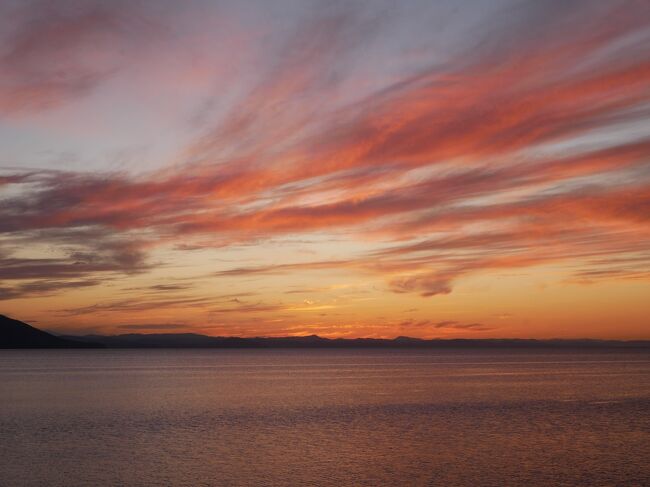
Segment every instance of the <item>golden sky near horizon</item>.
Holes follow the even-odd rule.
[[[329,337],[538,337],[650,339],[650,3],[643,1],[387,1],[153,1],[117,2],[67,0],[0,3],[0,312],[42,328],[65,333],[199,332],[214,335],[267,336],[316,334]]]

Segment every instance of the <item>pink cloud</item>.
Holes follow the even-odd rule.
[[[354,17],[326,15],[309,19],[278,45],[276,56],[259,69],[260,79],[180,155],[178,165],[146,174],[59,172],[15,172],[1,177],[0,187],[11,190],[0,208],[0,232],[22,242],[65,242],[72,250],[66,258],[26,262],[6,255],[2,279],[69,279],[73,282],[93,282],[97,277],[148,271],[147,252],[161,244],[190,249],[195,239],[219,247],[312,232],[339,232],[392,242],[390,248],[345,259],[234,268],[217,273],[219,278],[340,268],[384,277],[390,291],[431,297],[449,294],[457,280],[472,273],[581,259],[578,275],[628,277],[627,266],[603,269],[594,259],[645,251],[650,200],[650,177],[647,170],[650,143],[645,135],[614,143],[576,145],[569,155],[548,148],[603,129],[640,121],[650,97],[650,64],[628,40],[650,28],[638,5],[623,9],[616,3],[584,14],[583,22],[573,28],[562,22],[549,25],[542,40],[529,38],[492,52],[485,48],[468,49],[447,65],[427,65],[351,103],[325,106],[340,86],[335,80],[354,68],[354,50],[366,41],[372,29]],[[144,35],[121,9],[93,6],[77,11],[38,15],[18,29],[0,63],[5,68],[0,87],[0,113],[44,109],[85,94],[122,65],[121,52],[113,43]],[[75,233],[95,233],[71,244]]]

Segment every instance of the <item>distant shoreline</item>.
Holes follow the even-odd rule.
[[[256,337],[252,338],[232,337],[214,337],[196,334],[128,334],[111,336],[64,336],[65,339],[100,345],[110,349],[158,348],[269,349],[441,349],[492,349],[543,350],[650,350],[650,341],[639,340],[627,341],[579,339],[575,340],[559,339],[542,340],[534,339],[434,339],[428,340],[406,337],[391,339],[358,338],[354,339],[329,339],[313,335],[304,337]]]
[[[192,333],[166,334],[127,334],[107,336],[97,335],[73,336],[57,336],[40,330],[20,321],[0,315],[0,349],[136,349],[140,348],[239,349],[279,349],[283,348],[304,349],[495,349],[540,350],[650,350],[650,340],[631,340],[627,341],[586,339],[448,339],[421,339],[403,336],[392,339],[360,338],[325,338],[315,335],[295,337],[216,337]]]

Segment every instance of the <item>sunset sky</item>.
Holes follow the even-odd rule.
[[[51,331],[79,334],[194,332],[215,335],[265,336],[317,334],[328,337],[536,337],[650,339],[650,1],[572,1],[430,0],[386,1],[16,1],[0,0],[0,312]]]

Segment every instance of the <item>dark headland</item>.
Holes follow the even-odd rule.
[[[103,344],[86,342],[82,340],[62,338],[40,330],[20,321],[12,319],[4,315],[0,315],[0,348],[5,349],[48,348],[64,349],[69,348],[105,348]]]
[[[650,341],[644,340],[624,341],[584,339],[552,339],[548,340],[526,339],[435,339],[427,340],[409,337],[399,337],[392,339],[358,338],[352,339],[328,339],[316,335],[295,337],[256,337],[252,338],[232,337],[216,337],[190,333],[100,335],[68,336],[56,336],[37,329],[25,323],[0,315],[0,348],[8,349],[15,348],[221,348],[413,348],[435,348],[494,349],[498,348],[515,349],[609,349],[613,350],[630,349],[650,350]]]

